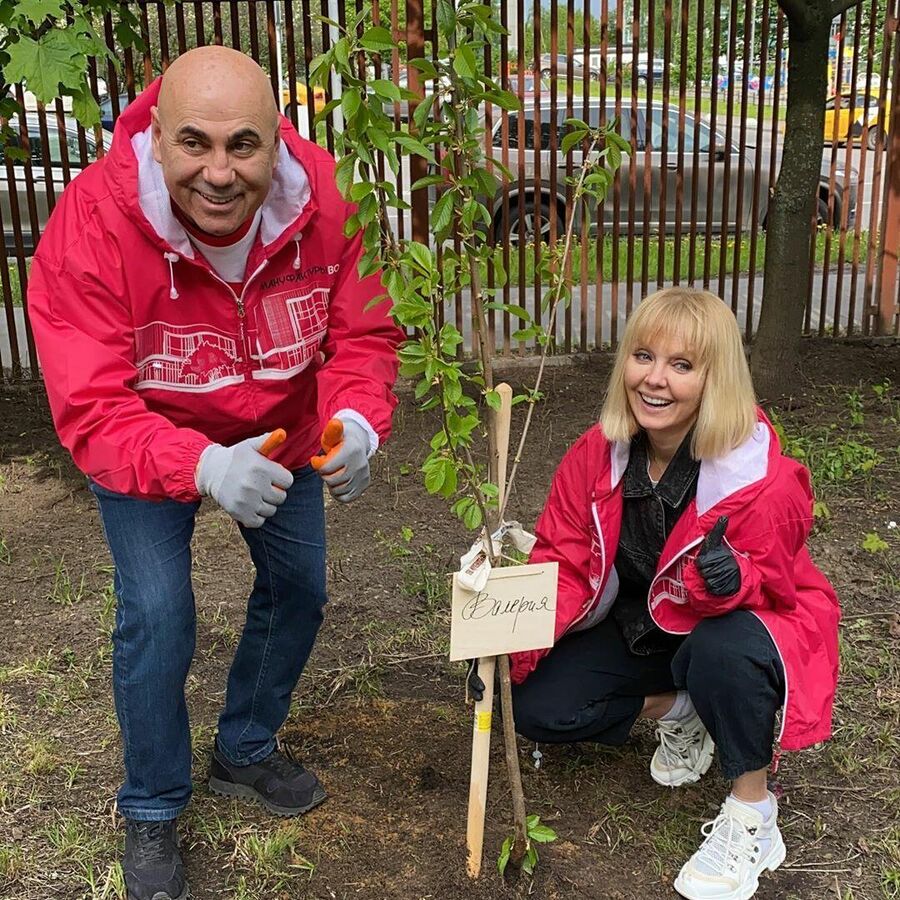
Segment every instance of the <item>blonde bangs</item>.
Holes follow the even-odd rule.
[[[684,352],[705,376],[704,389],[693,438],[692,451],[696,459],[720,457],[750,437],[757,420],[755,396],[740,332],[733,314],[722,300],[709,291],[677,286],[655,292],[640,303],[628,320],[616,357],[600,419],[606,438],[615,441],[630,441],[640,429],[631,411],[624,382],[625,365],[630,355],[639,347],[650,346],[659,339],[677,336]]]

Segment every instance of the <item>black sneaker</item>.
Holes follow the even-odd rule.
[[[245,766],[236,766],[227,761],[215,745],[212,754],[209,783],[210,790],[216,794],[256,800],[270,812],[280,816],[291,817],[305,813],[323,802],[327,795],[317,777],[298,762],[276,750],[260,762]]]
[[[126,836],[123,868],[128,900],[186,900],[189,893],[182,860],[179,853],[176,821],[146,822],[126,819]]]

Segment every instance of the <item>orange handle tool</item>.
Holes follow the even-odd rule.
[[[286,432],[283,428],[278,428],[271,433],[259,450],[262,455],[268,457],[286,440]]]
[[[310,459],[310,463],[313,468],[318,471],[341,445],[343,436],[343,425],[340,419],[331,418],[324,429],[321,441],[321,445],[325,455],[316,455]]]

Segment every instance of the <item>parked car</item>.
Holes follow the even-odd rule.
[[[115,118],[122,113],[131,101],[127,93],[121,93],[117,96],[118,110],[118,114],[114,110],[113,99],[111,95],[107,95],[100,100],[101,122],[101,127],[107,131],[112,131],[114,127]]]
[[[556,78],[562,80],[567,78],[570,57],[566,54],[557,54],[556,59]],[[571,58],[572,64],[572,79],[584,80],[585,70],[583,53],[580,57],[573,54]],[[545,54],[540,57],[540,73],[542,78],[547,79],[553,75],[553,61],[554,57],[550,54]],[[601,75],[599,68],[591,66],[588,75],[590,80],[599,80]]]
[[[13,170],[24,251],[30,255],[35,250],[31,224],[41,233],[49,216],[48,187],[48,173],[54,196],[58,198],[68,181],[79,174],[87,164],[97,158],[98,150],[94,134],[90,131],[80,130],[75,119],[65,119],[65,132],[61,136],[55,116],[47,116],[48,154],[49,169],[45,168],[43,140],[36,116],[31,114],[28,123],[29,162],[13,160]],[[3,220],[4,240],[7,252],[15,252],[15,235],[12,212],[9,179],[5,178],[0,181],[0,212]],[[37,222],[30,222],[28,194],[28,176],[29,168],[33,190]],[[103,148],[108,148],[112,140],[112,133],[102,131]],[[69,171],[67,179],[63,165],[63,145],[67,155]],[[0,162],[4,155],[0,151]]]
[[[641,53],[635,66],[637,74],[638,81],[648,82],[651,71],[654,83],[661,83],[664,77],[667,67],[666,62],[661,59],[655,58],[651,60],[646,59]]]
[[[867,139],[867,148],[875,150],[880,131],[884,147],[888,130],[888,112],[891,108],[890,96],[888,95],[883,109],[877,95],[871,93],[866,95],[864,91],[843,93],[832,97],[827,100],[825,108],[824,138],[826,142],[836,141],[841,144],[849,140],[856,142],[861,140],[864,123],[868,124]]]
[[[682,167],[682,223],[694,220],[704,229],[709,214],[713,232],[731,232],[737,228],[738,170],[743,161],[741,229],[751,228],[755,156],[753,149],[743,152],[735,145],[729,147],[721,133],[713,133],[707,124],[686,113],[684,127],[684,163]],[[524,242],[534,242],[536,214],[540,208],[541,236],[549,237],[551,209],[556,206],[559,231],[566,216],[566,157],[556,152],[556,195],[550,194],[550,150],[551,122],[549,109],[541,109],[540,145],[541,187],[537,192],[534,185],[536,149],[534,109],[521,112],[509,114],[509,166],[515,171],[521,154],[526,177],[525,191],[521,194],[515,181],[509,186],[510,212],[504,225],[502,191],[494,199],[492,214],[496,239],[518,243],[521,226]],[[633,160],[624,154],[620,174],[619,227],[628,228],[630,197],[629,168],[634,164],[637,176],[633,205],[635,229],[641,231],[646,216],[652,229],[658,230],[663,177],[666,181],[665,231],[673,231],[675,226],[679,109],[669,108],[665,166],[662,160],[663,104],[652,105],[649,156],[650,196],[645,196],[644,175],[646,144],[646,106],[637,109],[636,155]],[[839,225],[844,202],[848,203],[848,221],[852,222],[855,210],[857,172],[850,172],[849,185],[845,185],[842,171],[836,174],[832,223]],[[768,205],[768,162],[760,170],[758,220],[764,228]],[[825,221],[828,212],[829,170],[826,162],[820,175],[818,209],[821,221]],[[693,159],[695,132],[699,151],[697,206],[693,207]],[[631,139],[631,110],[626,107],[621,116],[618,131],[626,141]],[[603,209],[604,227],[613,226],[614,205],[611,190]],[[565,132],[565,109],[557,111],[557,148]],[[600,120],[600,105],[596,102],[589,106],[588,122],[596,127]],[[501,122],[494,125],[493,146],[502,147]],[[518,148],[519,115],[524,118],[524,144],[520,152]],[[574,168],[581,164],[581,149],[572,150]],[[606,121],[615,119],[615,109],[611,105],[606,108]],[[728,197],[727,221],[721,220],[726,192]],[[730,162],[730,179],[725,179],[726,159]],[[596,216],[590,212],[590,228],[596,228]],[[712,192],[707,189],[712,176]]]

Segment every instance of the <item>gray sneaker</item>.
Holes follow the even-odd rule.
[[[126,819],[126,835],[123,868],[128,900],[185,900],[190,895],[179,850],[176,820],[156,822],[145,822]]]
[[[307,812],[322,803],[328,795],[315,775],[298,762],[276,750],[260,762],[245,766],[231,764],[214,745],[210,770],[209,786],[212,793],[255,800],[271,813],[286,817],[293,817]]]

